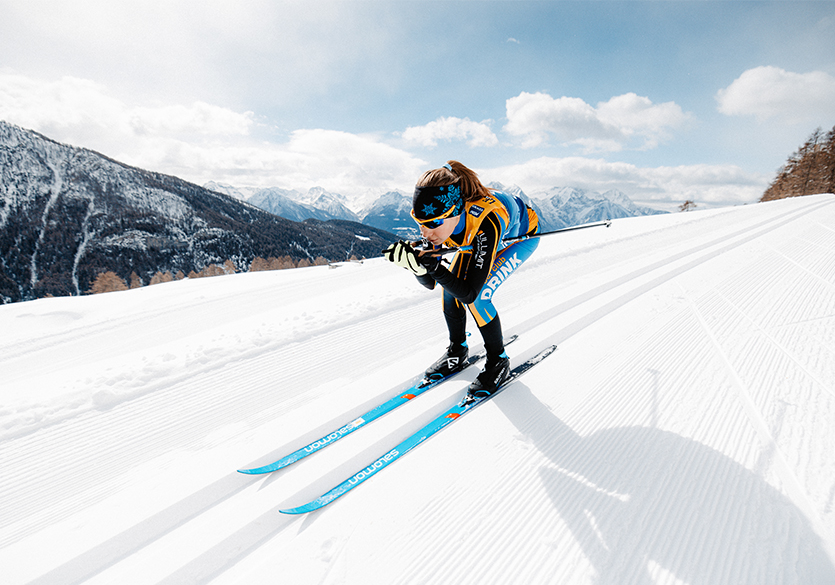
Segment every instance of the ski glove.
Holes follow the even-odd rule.
[[[385,249],[382,255],[388,260],[396,265],[406,269],[410,271],[417,276],[422,276],[426,274],[427,270],[422,264],[418,253],[412,247],[409,243],[401,240]]]

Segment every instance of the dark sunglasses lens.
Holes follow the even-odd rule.
[[[424,222],[423,221],[423,225],[429,229],[435,229],[442,225],[444,221],[445,220],[441,219],[439,220],[435,220]]]

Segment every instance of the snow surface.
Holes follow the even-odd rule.
[[[279,510],[312,499],[376,458],[462,395],[476,368],[294,466],[266,477],[243,476],[235,469],[269,462],[349,420],[404,388],[446,345],[439,290],[426,292],[409,274],[381,260],[181,281],[107,295],[45,299],[0,307],[0,572],[2,583],[358,583],[803,584],[835,583],[835,196],[822,195],[726,209],[616,220],[611,225],[542,239],[540,249],[495,295],[506,333],[521,335],[507,350],[516,361],[555,341],[560,349],[509,388],[330,506],[308,516],[285,516]],[[471,346],[481,345],[474,327]]]

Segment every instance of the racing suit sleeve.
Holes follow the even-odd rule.
[[[434,290],[436,282],[432,275],[428,271],[426,274],[419,276],[416,275],[415,277],[418,281],[421,284],[425,287],[430,290]]]
[[[440,264],[429,268],[428,274],[449,293],[464,304],[470,304],[475,301],[488,278],[491,268],[497,254],[501,232],[499,221],[497,216],[492,212],[484,217],[472,242],[473,248],[471,253],[460,253],[452,265],[452,271]]]

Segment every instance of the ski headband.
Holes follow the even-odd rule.
[[[446,218],[460,215],[463,209],[464,204],[459,185],[452,184],[438,187],[415,187],[411,216],[419,223],[431,229],[438,227]]]

